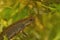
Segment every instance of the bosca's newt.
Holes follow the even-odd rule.
[[[0,34],[0,40],[3,40],[5,38],[2,36],[6,35],[9,40],[14,36],[25,28],[25,27],[33,22],[33,17],[29,17],[18,21],[14,23],[8,27],[7,26],[6,30],[2,30],[4,31]]]

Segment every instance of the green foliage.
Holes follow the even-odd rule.
[[[10,25],[17,21],[25,18],[29,16],[34,16],[35,20],[32,24],[33,25],[30,25],[23,30],[24,31],[17,34],[17,35],[12,38],[12,40],[60,40],[60,0],[40,0],[42,1],[38,0],[28,0],[30,1],[24,0],[5,0],[7,1],[1,0],[3,1],[0,0],[2,3],[2,5],[0,2],[0,33],[3,32],[3,28],[4,29]],[[4,36],[4,40],[7,40],[6,36],[5,38]],[[23,34],[23,32],[24,32],[24,33]]]

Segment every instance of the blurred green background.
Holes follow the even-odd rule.
[[[17,22],[17,21],[28,17],[29,16],[34,16],[35,20],[32,24],[33,25],[30,25],[23,30],[25,34],[21,33],[19,33],[11,39],[14,40],[60,40],[60,0],[0,0],[0,33],[3,32],[3,29],[7,28],[7,27],[15,22]],[[26,34],[29,36],[24,35]],[[7,40],[6,37],[5,40]]]

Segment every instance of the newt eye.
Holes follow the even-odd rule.
[[[30,21],[33,21],[33,19],[30,19]]]

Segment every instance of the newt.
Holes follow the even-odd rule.
[[[28,25],[32,23],[33,21],[33,17],[30,17],[23,19],[16,22],[6,28],[6,30],[2,30],[4,31],[0,34],[0,40],[3,40],[5,38],[2,36],[6,35],[9,40],[12,38],[21,31]]]

